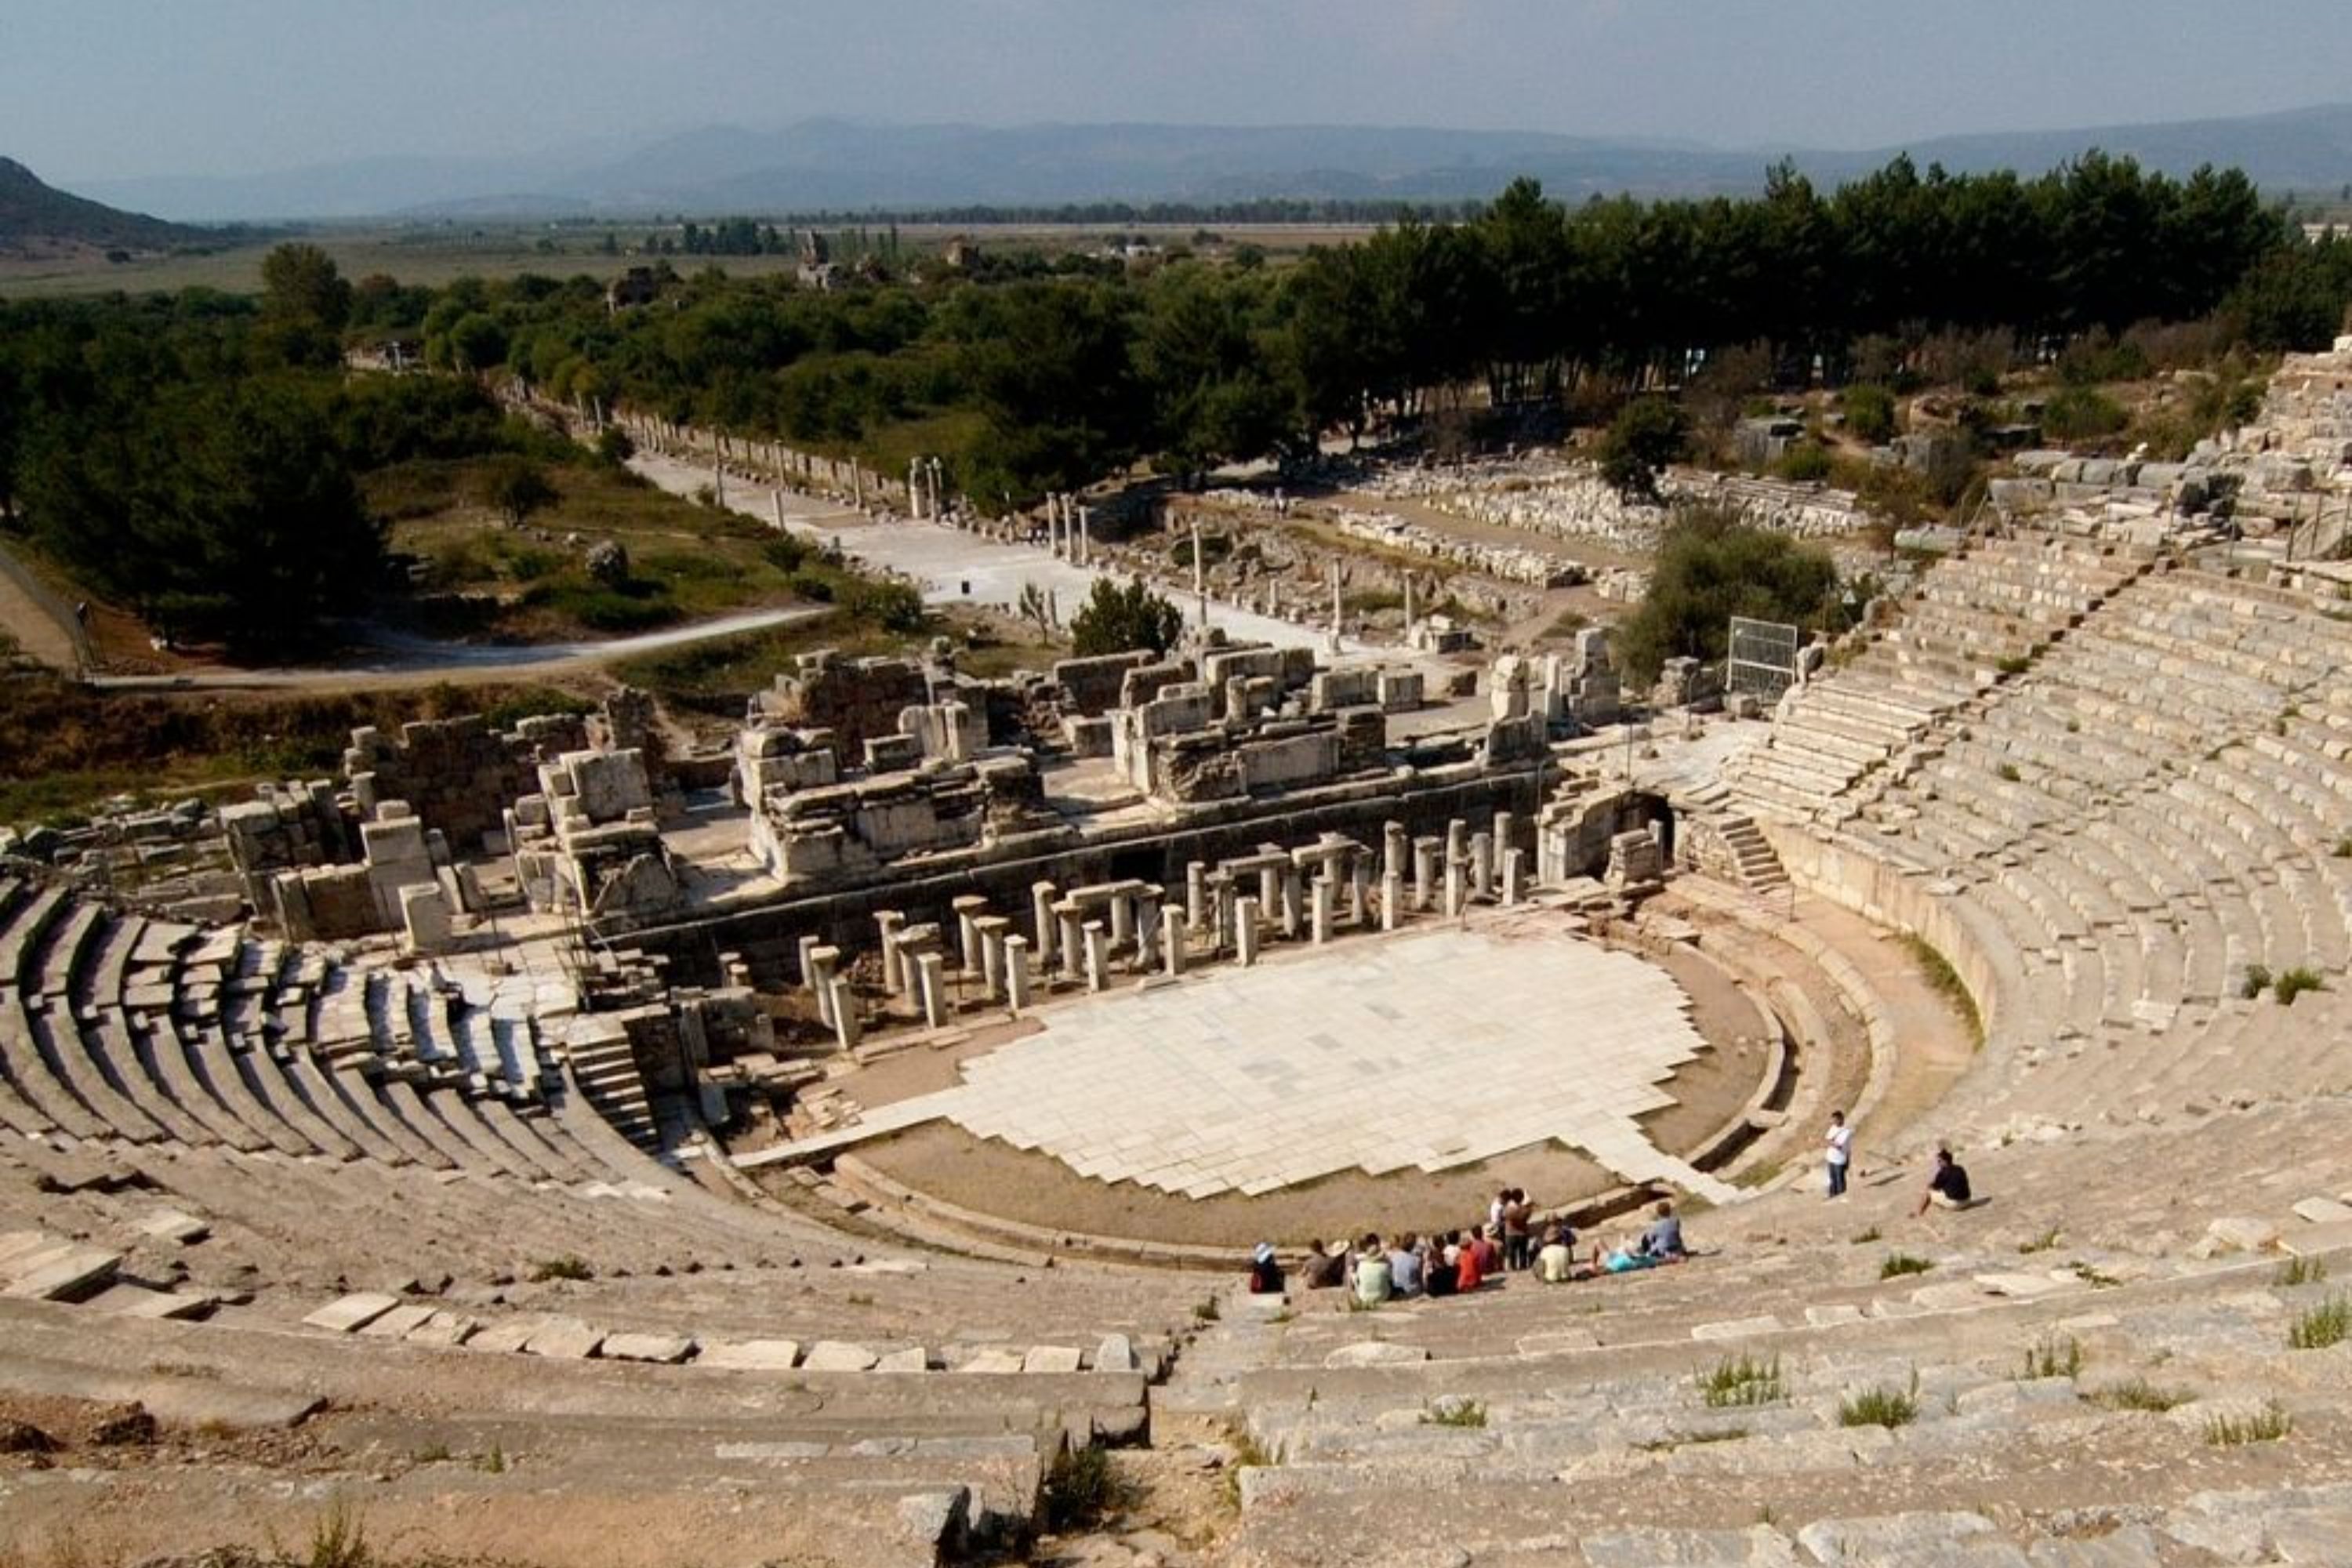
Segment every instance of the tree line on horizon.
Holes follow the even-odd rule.
[[[2337,241],[2309,245],[2241,172],[2204,170],[2180,180],[2095,153],[2040,178],[1920,171],[1905,159],[1825,195],[1784,165],[1759,198],[1554,203],[1524,179],[1463,223],[1400,222],[1278,268],[1252,254],[1226,266],[1181,258],[1140,269],[1107,258],[1009,251],[966,268],[818,292],[781,278],[675,277],[656,308],[610,313],[589,279],[462,280],[441,291],[401,290],[359,318],[376,330],[421,333],[436,362],[481,372],[501,366],[560,398],[619,400],[667,416],[892,463],[891,431],[919,427],[976,501],[995,507],[1086,484],[1139,458],[1181,476],[1229,461],[1310,455],[1319,436],[1454,409],[1600,408],[1641,387],[1670,387],[1716,350],[1762,343],[1782,374],[1844,383],[1858,363],[1948,332],[2005,333],[2024,352],[2141,324],[2222,317],[2221,331],[2257,350],[2324,344],[2352,298],[2352,252]]]
[[[1825,195],[1784,166],[1759,198],[1555,204],[1525,180],[1460,224],[1399,223],[1280,268],[1247,252],[1223,265],[1180,258],[1141,268],[1098,257],[1005,251],[971,266],[818,291],[786,278],[668,273],[654,304],[614,310],[591,278],[462,279],[439,288],[342,278],[315,247],[274,251],[257,300],[191,289],[177,296],[0,303],[0,513],[103,586],[191,627],[283,643],[373,591],[383,546],[351,476],[416,452],[478,451],[521,439],[469,382],[511,374],[561,399],[625,403],[666,417],[864,458],[888,471],[917,450],[944,459],[955,486],[986,507],[1017,506],[1144,461],[1189,480],[1228,460],[1311,458],[1323,434],[1474,416],[1598,423],[1640,389],[1673,388],[1710,355],[1753,364],[1764,383],[1877,374],[1940,334],[1982,333],[2027,354],[2151,321],[2210,321],[2221,338],[2265,350],[2324,345],[2352,299],[2352,244],[2307,244],[2240,172],[2205,170],[2178,180],[2095,153],[2039,178],[1921,172],[1905,159]],[[416,338],[446,377],[352,377],[340,369],[347,344]]]

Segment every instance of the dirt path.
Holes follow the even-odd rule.
[[[801,605],[740,613],[677,627],[616,639],[513,646],[489,646],[444,642],[379,630],[367,634],[374,651],[335,667],[194,670],[172,674],[98,677],[91,683],[105,689],[379,689],[409,686],[496,683],[581,672],[617,659],[787,625],[828,614],[827,605]]]
[[[69,628],[60,624],[49,609],[22,585],[17,574],[26,571],[20,563],[0,548],[0,631],[15,643],[20,652],[51,668],[70,671],[78,668],[75,643]]]

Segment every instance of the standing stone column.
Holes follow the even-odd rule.
[[[966,973],[977,973],[982,966],[976,921],[988,912],[988,900],[981,895],[963,895],[951,900],[950,907],[955,918],[959,967]]]
[[[1055,885],[1050,881],[1042,880],[1034,883],[1032,890],[1033,932],[1036,960],[1040,966],[1049,969],[1055,956],[1055,940],[1056,931],[1054,909],[1058,894]]]
[[[1383,931],[1393,931],[1399,929],[1402,921],[1405,899],[1405,884],[1402,876],[1391,871],[1383,876],[1381,895]]]
[[[1003,945],[1011,922],[1006,917],[992,914],[980,917],[973,922],[979,942],[984,995],[992,1001],[1003,994]]]
[[[1172,920],[1164,920],[1161,931],[1166,974],[1171,979],[1180,978],[1184,973],[1186,965],[1187,927]]]
[[[1078,552],[1078,565],[1090,565],[1091,551],[1090,524],[1092,508],[1081,505],[1077,507],[1078,529],[1077,543]]]
[[[1458,918],[1464,911],[1466,891],[1466,865],[1464,859],[1449,857],[1445,865],[1444,897],[1444,913],[1448,919]]]
[[[1358,852],[1348,857],[1348,883],[1349,894],[1349,919],[1355,929],[1361,931],[1368,926],[1371,872],[1369,853]]]
[[[837,976],[830,983],[830,1005],[838,1045],[845,1054],[855,1050],[860,1043],[862,1031],[856,1003],[851,982],[846,976]]]
[[[1505,851],[1503,858],[1502,901],[1507,906],[1515,906],[1522,901],[1523,892],[1524,851],[1516,847]]]
[[[1086,955],[1081,918],[1076,906],[1066,901],[1056,905],[1063,976],[1076,983],[1084,978]]]
[[[1120,892],[1110,895],[1108,933],[1111,946],[1114,950],[1123,950],[1133,942],[1137,921],[1133,898],[1129,893]]]
[[[1493,841],[1489,836],[1482,833],[1471,836],[1470,858],[1472,890],[1475,896],[1483,901],[1493,897]]]
[[[1279,910],[1281,901],[1280,880],[1283,868],[1269,863],[1259,867],[1256,907],[1261,910]]]
[[[1030,1001],[1029,959],[1029,942],[1016,933],[1005,937],[1003,943],[1006,997],[1011,1012],[1017,1016],[1026,1009]]]
[[[937,952],[925,952],[917,960],[923,1009],[927,1025],[935,1029],[946,1026],[950,1016],[946,989],[944,956]]]
[[[1202,861],[1193,860],[1187,863],[1185,892],[1185,924],[1195,931],[1202,926],[1207,915],[1208,894],[1205,865]]]
[[[1317,946],[1328,945],[1331,939],[1335,908],[1335,886],[1328,874],[1316,876],[1311,884],[1311,932],[1313,944]]]
[[[1442,840],[1433,837],[1423,837],[1413,839],[1413,865],[1412,908],[1417,912],[1426,912],[1433,909]]]
[[[1108,982],[1108,938],[1103,923],[1099,921],[1087,921],[1082,927],[1085,956],[1085,977],[1088,992],[1100,993],[1106,988]]]
[[[1302,879],[1300,872],[1295,863],[1283,867],[1280,880],[1281,898],[1280,915],[1281,930],[1286,940],[1297,940],[1302,924]]]
[[[1494,815],[1490,827],[1497,865],[1500,865],[1503,855],[1514,843],[1515,822],[1513,814],[1507,811],[1497,811]]]
[[[1257,899],[1243,896],[1234,900],[1234,943],[1237,963],[1244,967],[1253,966],[1256,961],[1258,942],[1257,918],[1259,906]]]
[[[802,988],[814,994],[816,990],[812,955],[816,949],[824,945],[823,936],[815,934],[807,934],[799,938],[797,943],[798,973]]]
[[[1466,860],[1468,851],[1468,826],[1465,820],[1458,817],[1449,820],[1445,836],[1445,858],[1448,862]]]
[[[1147,884],[1138,895],[1136,904],[1135,960],[1139,970],[1148,973],[1157,963],[1157,946],[1166,927],[1171,923],[1166,917],[1163,888],[1156,884]]]
[[[899,995],[907,988],[902,958],[895,940],[907,922],[904,911],[893,910],[877,910],[875,916],[879,932],[885,989],[887,995]]]
[[[1383,825],[1382,853],[1382,876],[1402,879],[1407,873],[1411,842],[1406,828],[1400,822],[1389,821]]]
[[[919,521],[922,515],[920,489],[920,459],[910,459],[907,484],[909,517]]]
[[[808,952],[809,971],[808,983],[816,998],[819,1020],[827,1026],[834,1026],[834,982],[840,953],[837,948],[827,945],[821,945]]]

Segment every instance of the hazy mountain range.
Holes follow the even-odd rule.
[[[1687,142],[1412,128],[1043,124],[1007,128],[808,121],[772,131],[713,125],[634,145],[622,142],[507,158],[381,157],[240,176],[163,177],[83,183],[85,194],[115,205],[194,222],[450,215],[579,216],[708,215],[984,205],[1045,205],[1098,201],[1235,202],[1258,197],[1440,200],[1487,196],[1517,174],[1534,174],[1557,196],[1626,191],[1643,195],[1734,193],[1759,188],[1767,166],[1785,153],[1816,179],[1829,182],[1878,166],[1899,151],[1962,172],[2009,166],[2036,174],[2095,146],[2178,174],[2205,163],[2241,167],[2269,190],[2335,192],[2352,182],[2352,103],[2240,118],[1931,138],[1899,147],[1842,151],[1719,148]]]
[[[56,256],[79,251],[152,252],[201,244],[216,237],[208,232],[125,211],[49,187],[21,163],[0,156],[0,256]]]

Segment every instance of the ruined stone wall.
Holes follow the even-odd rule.
[[[1537,768],[1510,773],[1403,783],[1323,802],[1269,811],[1265,803],[1237,802],[1231,811],[1173,832],[1150,827],[1052,850],[928,874],[907,874],[863,887],[797,897],[699,921],[631,929],[629,943],[670,956],[674,980],[717,984],[716,952],[740,951],[763,984],[784,984],[793,976],[797,940],[813,933],[853,954],[875,950],[877,910],[902,910],[912,922],[950,921],[953,899],[977,893],[1026,928],[1030,888],[1040,879],[1066,888],[1136,878],[1181,891],[1187,863],[1242,858],[1266,843],[1306,844],[1328,832],[1377,845],[1386,821],[1400,821],[1413,836],[1442,834],[1456,816],[1484,832],[1498,810],[1514,814],[1517,847],[1534,847],[1534,816],[1544,797]]]
[[[484,834],[502,829],[505,811],[515,800],[537,788],[539,763],[589,746],[587,720],[572,715],[540,715],[522,720],[512,731],[497,732],[478,714],[459,718],[404,723],[396,739],[371,726],[354,731],[342,765],[361,813],[371,814],[383,800],[405,800],[427,828],[439,830],[458,852],[479,849]]]
[[[930,701],[930,682],[924,667],[915,660],[891,658],[845,658],[827,648],[801,658],[793,674],[778,676],[771,689],[753,699],[757,716],[767,722],[803,729],[833,731],[844,754],[857,755],[867,739],[898,734],[901,711]]]

